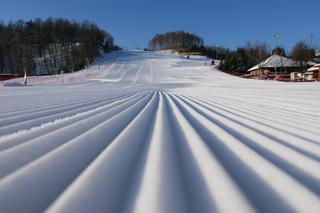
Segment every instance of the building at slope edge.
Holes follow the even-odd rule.
[[[266,75],[272,78],[278,75],[282,77],[283,78],[290,78],[290,73],[294,72],[298,72],[302,70],[300,70],[300,66],[298,62],[288,58],[275,54],[270,57],[264,61],[249,69],[248,72],[253,76],[266,76]]]

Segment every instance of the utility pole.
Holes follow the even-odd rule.
[[[276,41],[276,48],[279,48],[279,44],[281,36],[281,34],[280,33],[276,33],[278,34],[273,35],[273,37]]]
[[[278,33],[274,35],[273,36],[273,37],[276,41],[276,53],[275,51],[276,57],[276,62],[279,60],[277,60],[278,58],[278,53],[279,43],[281,36],[281,35],[282,34]],[[277,74],[277,65],[276,63],[275,69],[275,78]]]

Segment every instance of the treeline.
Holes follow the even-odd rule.
[[[212,58],[223,59],[229,50],[223,47],[213,46],[204,46],[204,39],[194,34],[182,31],[176,31],[174,32],[170,32],[162,34],[157,34],[153,37],[149,43],[148,48],[150,50],[166,50],[170,49],[186,53],[186,52],[202,54]]]
[[[202,43],[204,43],[202,38],[194,34],[182,31],[176,31],[174,32],[170,32],[163,34],[156,34],[151,40],[148,45],[150,50],[158,50],[173,49],[179,51],[191,51],[194,49],[198,48],[204,44]]]
[[[55,74],[61,71],[69,72],[81,69],[93,61],[100,53],[101,49],[105,51],[109,51],[118,48],[114,44],[114,40],[110,34],[102,30],[96,24],[86,21],[79,23],[62,19],[54,19],[50,18],[45,20],[38,19],[31,21],[24,21],[20,20],[15,22],[10,22],[6,24],[2,22],[0,24],[0,73],[7,73],[21,75],[26,71],[28,75]]]
[[[196,52],[201,53],[199,54],[204,55],[210,58],[219,60],[223,60],[230,51],[229,49],[223,47],[213,46],[203,46],[203,45],[196,49]]]
[[[301,70],[306,70],[308,61],[315,58],[315,54],[316,52],[315,48],[312,44],[312,42],[298,41],[288,55],[283,47],[278,47],[270,51],[267,43],[261,42],[257,42],[253,44],[249,42],[244,46],[232,51],[230,50],[226,51],[224,56],[220,64],[220,69],[227,72],[238,75],[246,74],[247,70],[263,61],[269,57],[273,54],[277,54],[286,57],[288,57],[299,62]]]
[[[226,53],[223,59],[220,64],[220,69],[224,71],[230,72],[234,74],[239,74],[244,73],[249,69],[254,66],[271,56],[271,54],[266,43],[262,42],[257,42],[254,44],[248,42],[245,46],[237,48],[237,49],[233,51],[229,50]]]
[[[177,31],[175,32],[170,32],[162,34],[156,34],[149,43],[149,50],[161,50],[172,49],[180,52],[184,52],[196,53],[207,56],[211,58],[221,60],[220,69],[227,72],[238,75],[245,74],[247,70],[265,60],[273,54],[277,54],[283,56],[288,57],[299,62],[300,64],[301,70],[306,69],[307,62],[315,57],[315,44],[312,37],[309,42],[305,41],[298,41],[288,55],[284,48],[280,47],[270,50],[269,45],[264,42],[258,42],[254,43],[248,42],[242,47],[240,47],[235,50],[231,50],[223,47],[213,46],[205,46],[203,39],[195,34],[189,33],[182,31]]]

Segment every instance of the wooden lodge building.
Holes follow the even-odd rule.
[[[320,81],[320,64],[315,64],[315,65],[307,70],[306,74],[311,75],[313,79]]]
[[[291,59],[275,54],[270,57],[264,61],[253,67],[248,70],[250,74],[250,76],[265,76],[274,77],[278,75],[282,78],[290,78],[290,73],[294,72],[298,72],[301,71],[299,63]]]

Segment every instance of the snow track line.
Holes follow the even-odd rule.
[[[100,124],[93,129],[80,135],[70,141],[65,145],[60,147],[22,168],[0,180],[0,205],[5,212],[23,211],[32,212],[37,212],[44,211],[57,196],[92,162],[114,139],[123,129],[126,126],[134,119],[150,100],[150,95],[133,105],[114,117]],[[19,205],[11,205],[10,199],[18,199],[22,201]],[[26,198],[30,196],[30,192],[33,196],[34,202],[28,202]],[[105,130],[113,128],[111,132],[110,130],[109,134],[105,134]],[[32,182],[39,183],[38,187],[33,187]],[[60,172],[53,174],[51,173],[52,169]],[[79,155],[79,151],[85,153],[85,155]],[[10,190],[14,185],[15,191]]]
[[[202,97],[207,97],[208,100],[210,100],[209,96],[210,97],[211,97],[215,100],[225,100],[234,102],[237,101],[236,103],[240,105],[245,103],[246,107],[253,106],[251,107],[256,109],[260,107],[259,106],[263,107],[262,109],[266,108],[272,111],[274,115],[278,115],[282,116],[285,114],[287,118],[292,118],[293,120],[296,119],[297,114],[297,112],[301,112],[302,110],[297,111],[293,111],[291,106],[290,108],[292,109],[276,107],[273,100],[265,105],[263,103],[265,102],[257,101],[252,101],[249,97],[238,95],[239,96],[228,95],[228,97],[220,96],[212,96],[211,94],[205,93],[202,91],[196,91],[198,92],[196,96],[198,96],[201,94]],[[301,116],[313,118],[312,117],[310,117],[315,115],[304,114]],[[308,122],[312,121],[313,120],[308,120]],[[272,116],[272,114],[269,115]]]
[[[286,109],[286,111],[284,111],[284,109],[277,107],[274,106],[274,104],[270,103],[267,105],[263,105],[262,102],[253,102],[249,100],[251,99],[246,99],[245,97],[241,97],[242,100],[246,100],[245,104],[242,104],[242,101],[239,102],[238,101],[236,106],[242,106],[247,109],[254,110],[258,108],[260,106],[264,107],[261,109],[266,109],[264,108],[268,107],[268,109],[271,113],[267,114],[271,117],[275,117],[275,118],[279,117],[283,117],[283,115],[285,115],[285,119],[290,119],[291,121],[295,121],[297,118],[297,116],[301,118],[303,118],[304,119],[299,122],[301,122],[305,121],[305,125],[309,124],[307,123],[312,123],[313,119],[310,115],[303,114],[299,114],[291,109]],[[236,99],[239,99],[239,96],[237,96]],[[263,113],[263,110],[261,110],[261,113]],[[311,118],[306,118],[309,117]]]
[[[57,148],[68,143],[79,135],[89,132],[101,123],[110,119],[115,116],[135,102],[129,100],[126,104],[118,105],[116,109],[111,109],[103,113],[98,114],[89,118],[85,121],[80,121],[66,127],[59,129],[41,137],[32,140],[25,143],[21,145],[15,146],[3,152],[0,152],[0,159],[3,159],[0,162],[0,178],[14,171],[32,161],[48,153]],[[25,156],[22,158],[18,158],[13,156]],[[9,164],[4,164],[1,162],[12,162]]]
[[[31,129],[32,127],[39,126],[45,123],[52,122],[58,119],[61,119],[67,116],[71,116],[86,110],[91,110],[89,109],[95,108],[99,106],[102,106],[105,101],[96,101],[98,102],[91,104],[87,104],[79,106],[68,107],[66,111],[66,109],[59,109],[55,110],[52,114],[48,112],[48,114],[44,113],[41,113],[46,116],[40,116],[37,118],[26,120],[16,123],[10,124],[12,125],[7,125],[3,127],[0,127],[0,135],[6,135],[15,133],[11,131],[18,128],[26,130],[27,129]]]
[[[149,60],[150,74],[150,82],[148,83],[152,83],[150,84],[154,83],[154,72],[153,67],[152,60]]]
[[[126,65],[128,60],[126,58],[123,63],[122,63],[120,68],[118,70],[117,68],[115,72],[116,76],[120,74],[120,70],[121,72],[123,70],[125,65]]]
[[[130,65],[128,65],[128,66],[121,74],[118,79],[119,83],[120,82],[122,81],[124,77],[127,73],[134,65],[131,61]]]
[[[135,76],[131,83],[132,84],[136,84],[139,78],[139,76],[144,66],[144,62],[142,61],[141,60],[141,64],[138,70],[136,71]]]
[[[169,96],[166,95],[167,103],[171,110],[172,124],[176,124],[174,128],[177,139],[182,142],[176,143],[180,158],[181,158],[180,163],[183,170],[182,173],[185,177],[184,187],[186,188],[188,196],[188,204],[191,212],[233,212],[242,209],[246,212],[254,212],[252,208],[233,181],[226,172],[215,156],[209,151],[208,147],[201,137],[198,132],[183,114],[183,113],[172,100]],[[227,195],[232,197],[227,201],[223,198]],[[197,189],[197,193],[193,191]]]
[[[236,181],[240,181],[239,186],[243,185],[242,190],[244,190],[249,198],[254,201],[255,207],[261,212],[272,212],[277,211],[290,212],[295,211],[302,212],[307,210],[309,212],[316,212],[320,207],[320,205],[318,197],[281,170],[276,167],[250,148],[243,144],[238,140],[220,127],[214,124],[207,118],[187,106],[176,100],[176,103],[184,115],[197,131],[201,132],[201,137],[206,141],[213,151],[224,164],[225,169],[229,167],[229,172],[235,172],[231,176],[237,177]],[[252,185],[261,185],[261,193],[257,195]],[[274,181],[274,176],[278,177],[278,181]],[[303,205],[307,202],[311,202],[307,206]],[[242,175],[234,174],[241,171]],[[268,204],[267,200],[273,204],[272,206]],[[227,140],[227,143],[222,142]],[[294,192],[300,192],[297,194]]]
[[[42,125],[38,127],[33,127],[32,129],[15,133],[11,135],[0,137],[0,152],[4,150],[22,143],[35,138],[42,136],[58,129],[64,128],[64,127],[79,121],[89,118],[94,115],[106,110],[114,105],[120,104],[125,101],[140,95],[139,93],[131,96],[127,95],[118,97],[117,98],[108,100],[104,105],[94,109],[87,111],[85,111],[70,117],[64,117],[63,119],[57,120],[51,123],[47,123]]]
[[[4,108],[6,109],[1,109],[1,113],[0,116],[3,117],[7,117],[17,115],[22,113],[26,113],[34,111],[36,109],[38,110],[58,107],[59,106],[63,106],[67,104],[68,103],[73,104],[71,103],[76,103],[84,101],[88,101],[87,99],[77,100],[76,101],[73,99],[69,99],[67,100],[63,100],[61,103],[60,101],[57,103],[51,104],[49,105],[48,103],[44,104],[38,103],[37,106],[34,106],[34,102],[29,103],[23,107],[15,108],[10,107],[10,109]]]
[[[198,100],[196,100],[190,97],[180,96],[182,98],[184,97],[194,103],[211,111],[212,112],[217,114],[255,131],[262,135],[263,135],[273,140],[290,147],[294,149],[304,153],[307,155],[312,155],[314,159],[320,160],[320,146],[316,142],[306,138],[302,138],[292,132],[285,131],[277,129],[281,127],[276,128],[277,126],[266,125],[265,123],[259,122],[255,120],[248,119],[248,116],[240,116],[237,114],[216,106],[211,105],[209,102]],[[286,140],[282,140],[281,138],[286,138]],[[305,143],[306,141],[311,143]]]
[[[140,113],[139,113],[115,139],[96,159],[61,196],[49,209],[48,212],[75,212],[95,208],[99,211],[103,212],[102,209],[108,209],[112,212],[118,212],[123,206],[122,202],[119,202],[122,198],[126,196],[126,190],[130,185],[130,180],[125,178],[134,174],[135,165],[139,158],[139,154],[144,144],[146,135],[139,133],[139,130],[147,128],[152,120],[153,112],[154,112],[157,95],[154,95],[153,97]],[[98,192],[105,198],[103,202],[94,199],[94,197],[87,195],[96,193]],[[129,148],[128,143],[133,145]],[[79,200],[83,200],[80,205]],[[126,160],[121,159],[125,157]],[[96,175],[98,172],[100,175]],[[63,202],[67,200],[69,202]],[[87,193],[82,193],[84,191]]]
[[[11,116],[0,120],[1,125],[0,128],[4,126],[7,126],[13,124],[24,122],[28,120],[35,119],[47,116],[48,114],[52,115],[57,114],[64,112],[71,111],[77,108],[84,108],[101,103],[102,101],[83,101],[85,102],[80,102],[76,103],[61,105],[61,107],[57,107],[51,108],[51,107],[41,110],[35,110],[31,112],[27,112],[22,114],[22,115]]]
[[[162,213],[213,213],[254,213],[288,213],[295,212],[320,213],[320,83],[284,83],[241,79],[203,66],[203,56],[192,56],[189,60],[168,53],[133,51],[123,51],[115,62],[114,55],[106,56],[100,70],[96,64],[89,69],[67,75],[66,82],[73,81],[73,85],[61,85],[22,87],[0,87],[0,212],[19,213],[23,212],[76,213],[98,212],[137,213],[143,212]],[[33,82],[37,84],[54,84],[57,80],[34,77]],[[90,77],[98,80],[87,81]]]
[[[123,212],[140,212],[144,211],[151,212],[187,212],[187,207],[183,204],[186,203],[183,188],[180,182],[181,177],[178,171],[179,169],[176,163],[176,159],[174,147],[174,138],[171,131],[168,133],[166,128],[170,125],[167,115],[167,110],[164,104],[163,92],[159,91],[159,99],[152,125],[142,154],[140,160],[136,173],[133,186],[129,191],[129,198]]]
[[[20,114],[27,114],[30,112],[35,112],[53,109],[61,107],[70,106],[75,105],[79,103],[88,103],[98,101],[104,101],[100,99],[102,98],[94,98],[90,99],[86,98],[81,98],[80,100],[77,96],[70,99],[61,99],[52,98],[50,102],[48,103],[47,97],[46,99],[47,103],[39,106],[38,104],[35,106],[31,106],[35,104],[33,100],[33,102],[28,104],[25,108],[17,109],[11,109],[7,111],[1,111],[3,115],[0,117],[9,117]],[[52,102],[54,103],[49,103]]]
[[[308,155],[304,155],[296,150],[283,144],[265,137],[265,135],[255,131],[250,128],[244,126],[230,119],[231,118],[224,117],[216,113],[214,114],[209,112],[204,109],[197,108],[192,104],[184,102],[194,109],[200,114],[206,117],[211,121],[217,125],[222,128],[231,135],[255,151],[281,169],[289,174],[308,187],[312,191],[320,195],[320,166],[319,161],[315,162],[313,159],[309,159],[310,154]]]
[[[320,144],[320,143],[316,141],[320,136],[320,134],[307,129],[303,128],[304,124],[297,126],[292,126],[288,121],[287,123],[283,122],[283,118],[279,119],[279,117],[270,118],[270,116],[266,116],[271,112],[257,112],[253,113],[253,110],[247,111],[244,110],[248,108],[227,104],[223,104],[215,102],[197,98],[192,98],[189,96],[185,96],[193,100],[207,104],[211,106],[212,108],[221,110],[234,115],[242,118],[248,120],[255,122],[264,126],[268,128],[271,128],[278,131],[293,135],[296,137],[303,139],[301,140],[309,141],[315,144]],[[304,135],[308,135],[309,138],[305,137],[301,137],[301,136],[295,133],[303,131]],[[278,126],[281,126],[281,130],[275,128]],[[265,122],[261,122],[262,119]],[[273,132],[272,130],[268,132]]]
[[[232,108],[243,112],[246,114],[251,114],[258,117],[263,117],[263,119],[269,120],[274,122],[283,123],[286,121],[284,126],[291,126],[291,123],[293,123],[297,122],[297,116],[293,117],[288,116],[288,113],[276,113],[276,110],[266,109],[264,109],[259,111],[258,112],[257,107],[260,103],[256,103],[253,105],[247,103],[245,104],[241,104],[240,102],[234,103],[229,101],[227,102],[224,100],[218,102],[220,98],[216,97],[213,99],[216,101],[213,101],[207,97],[205,101],[210,101],[211,104],[217,104],[222,106],[223,107]],[[301,128],[304,126],[313,126],[314,122],[306,121],[300,116],[298,121],[302,125],[296,128]],[[203,98],[198,98],[198,96],[196,97],[192,96],[195,98],[199,99],[199,100],[203,100]],[[311,132],[309,131],[311,130],[303,130]],[[317,128],[316,125],[315,128]]]

